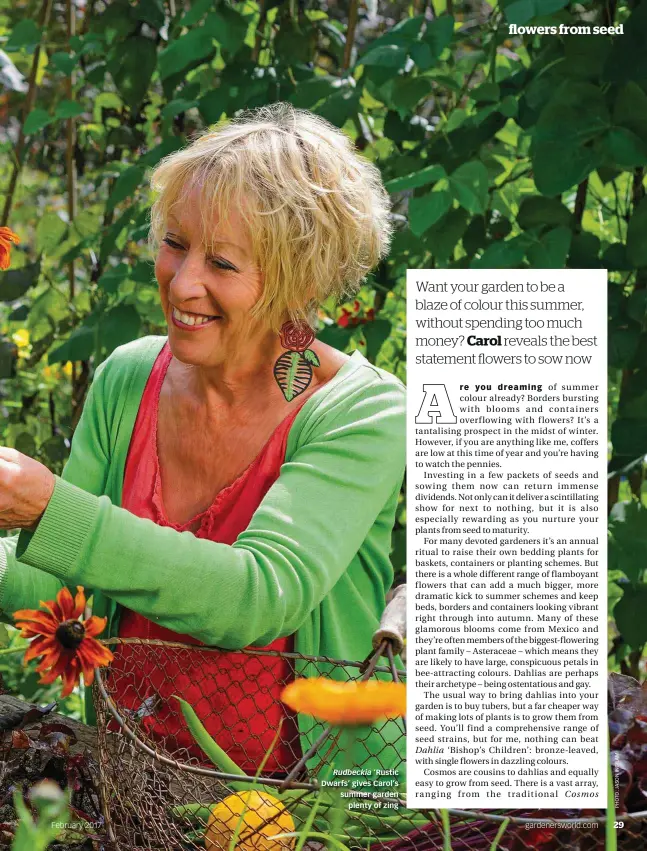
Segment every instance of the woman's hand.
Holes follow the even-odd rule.
[[[54,474],[41,463],[11,448],[0,447],[0,528],[5,529],[23,528],[29,529],[35,526],[44,512],[53,493],[55,482]]]

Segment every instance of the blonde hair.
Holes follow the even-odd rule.
[[[158,194],[151,211],[151,246],[156,250],[165,231],[168,215],[194,185],[199,188],[205,250],[211,251],[213,221],[226,219],[228,210],[236,209],[247,223],[257,265],[264,274],[264,290],[252,313],[265,319],[276,330],[287,315],[291,320],[313,322],[317,307],[331,296],[339,301],[355,293],[370,270],[387,254],[391,236],[390,205],[378,168],[355,152],[351,140],[323,118],[283,102],[245,112],[234,120],[203,133],[187,147],[164,158],[152,173],[151,186]]]

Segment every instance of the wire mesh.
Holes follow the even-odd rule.
[[[406,735],[403,720],[378,722],[372,729],[358,728],[351,741],[308,716],[293,717],[279,698],[282,687],[296,677],[324,677],[342,681],[405,676],[383,646],[364,663],[265,651],[226,652],[217,649],[140,639],[109,639],[115,661],[97,677],[93,689],[99,736],[100,789],[110,851],[227,850],[237,827],[236,847],[244,851],[276,851],[296,848],[296,834],[303,830],[316,798],[320,802],[310,829],[320,836],[309,839],[305,846],[312,851],[325,847],[325,838],[334,835],[350,849],[381,851],[491,851],[492,847],[507,851],[574,849],[600,851],[605,848],[604,811],[545,810],[468,812],[451,810],[444,822],[440,810],[407,811],[403,791]],[[208,732],[249,777],[247,786],[234,776],[215,769],[193,739],[175,696],[188,700]],[[618,848],[628,851],[647,848],[647,824],[628,817],[618,835]],[[342,791],[341,813],[326,783],[330,782],[332,766],[351,765],[353,772]],[[265,758],[260,789],[254,793],[253,780]],[[379,778],[398,778],[394,782],[379,784]],[[290,788],[289,802],[278,796]],[[317,745],[304,754],[304,743]],[[444,836],[449,825],[450,845]],[[387,664],[377,664],[384,653]]]

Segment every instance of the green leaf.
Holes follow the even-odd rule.
[[[525,255],[525,249],[523,244],[517,237],[510,240],[496,242],[487,247],[481,256],[471,261],[470,266],[472,268],[494,269],[515,268],[519,267]]]
[[[0,648],[5,648],[9,646],[10,640],[9,633],[7,628],[5,624],[0,624]]]
[[[15,26],[6,42],[2,48],[8,53],[16,52],[22,49],[31,50],[40,43],[42,35],[41,30],[31,18],[26,17]]]
[[[415,77],[398,75],[393,82],[393,86],[391,96],[391,102],[402,114],[403,110],[406,113],[414,111],[420,101],[428,96],[432,89],[432,81],[427,77]]]
[[[229,89],[221,86],[206,93],[198,102],[198,109],[206,124],[216,124],[227,111],[229,106],[230,100]]]
[[[627,314],[638,323],[642,324],[646,317],[647,309],[647,290],[642,289],[640,290],[635,290],[629,297],[627,303]]]
[[[618,242],[612,244],[607,248],[602,257],[602,267],[611,271],[631,271],[632,265],[627,255],[626,246],[622,243]]]
[[[536,186],[543,194],[551,196],[559,194],[579,184],[603,162],[603,156],[599,151],[586,147],[564,147],[560,144],[548,143],[536,149],[533,161]]]
[[[59,464],[67,460],[69,453],[69,448],[62,435],[55,435],[46,440],[40,447],[40,451],[47,459],[50,464]]]
[[[488,243],[488,239],[485,220],[485,216],[475,216],[470,222],[466,231],[463,237],[463,247],[466,253],[469,257],[473,256]]]
[[[620,89],[615,98],[613,109],[613,121],[615,125],[626,127],[638,136],[643,142],[647,142],[647,93],[637,83],[630,81]]]
[[[461,239],[467,228],[469,220],[469,215],[463,208],[450,210],[426,232],[424,239],[425,244],[435,256],[439,263],[444,263],[453,256],[457,243]]]
[[[36,108],[30,112],[25,121],[24,126],[24,133],[28,136],[34,134],[53,122],[54,118],[49,115],[47,111],[41,108]]]
[[[626,643],[635,650],[641,649],[647,641],[647,619],[644,614],[647,608],[647,584],[625,586],[623,595],[614,608],[613,613],[617,629]]]
[[[100,224],[100,219],[98,214],[85,210],[81,210],[76,215],[72,223],[73,230],[83,239],[95,234],[99,228]]]
[[[119,45],[117,56],[109,62],[109,70],[123,100],[132,110],[137,109],[146,95],[157,61],[157,48],[153,40],[140,35],[131,35],[126,41]]]
[[[533,267],[538,269],[549,268],[559,269],[565,266],[571,242],[572,232],[568,227],[561,226],[550,230],[539,238],[539,243],[531,245],[527,252],[528,259]]]
[[[499,101],[500,97],[500,88],[498,84],[491,82],[486,82],[470,91],[470,97],[475,101],[479,103],[495,103]]]
[[[524,25],[536,17],[549,15],[567,6],[570,0],[513,0],[504,7],[505,17],[510,24],[515,24],[519,26]]]
[[[611,120],[603,92],[593,84],[566,80],[558,89],[542,111],[534,130],[531,151],[536,185],[543,195],[557,195],[580,183],[603,162],[604,156],[600,150],[589,143],[601,137],[611,127]]]
[[[288,101],[298,108],[310,109],[325,98],[330,96],[339,88],[342,81],[338,78],[328,75],[316,76],[308,80],[300,81],[296,90],[290,96]]]
[[[409,202],[409,222],[412,232],[418,236],[422,234],[443,217],[450,207],[452,202],[452,195],[446,190],[428,192],[423,196],[411,198]]]
[[[97,282],[97,286],[106,293],[113,294],[118,292],[120,284],[128,277],[129,267],[124,263],[120,263],[115,267],[109,267],[101,276]]]
[[[302,354],[306,361],[316,367],[320,367],[320,361],[318,355],[314,351],[310,349],[306,349]]]
[[[88,360],[95,351],[96,333],[96,328],[83,325],[73,331],[67,340],[48,354],[48,364],[82,361]]]
[[[157,165],[162,158],[180,149],[183,145],[182,139],[174,135],[164,139],[157,145],[151,149],[148,153],[141,157],[139,161],[141,165],[148,167],[153,167]]]
[[[434,64],[438,61],[435,57],[430,46],[424,42],[417,42],[410,46],[409,55],[419,69],[424,72],[432,68]]]
[[[54,117],[56,119],[67,119],[81,115],[84,111],[84,108],[77,102],[69,100],[62,100],[57,106]]]
[[[624,24],[624,34],[614,39],[611,51],[604,68],[603,79],[615,83],[623,83],[631,80],[642,81],[647,80],[647,50],[645,50],[645,34],[647,30],[647,6],[646,2],[641,2],[635,8]]]
[[[385,188],[392,193],[418,188],[441,179],[446,176],[445,169],[439,165],[431,165],[410,174],[397,178],[391,180],[385,183]]]
[[[204,28],[216,39],[220,47],[231,56],[235,55],[242,46],[247,33],[248,23],[246,18],[229,6],[221,5],[218,9],[210,13],[205,20]]]
[[[127,0],[111,0],[109,4],[104,4],[105,10],[102,14],[93,16],[93,28],[101,33],[109,44],[119,39],[124,39],[132,33],[139,25],[133,8]]]
[[[120,304],[102,316],[99,325],[99,336],[101,345],[109,355],[116,348],[137,338],[141,324],[141,317],[133,305]]]
[[[571,240],[570,250],[567,263],[570,268],[578,269],[593,268],[606,268],[599,258],[600,248],[600,239],[592,233],[585,231],[574,233]]]
[[[627,327],[626,324],[619,325],[616,321],[609,324],[608,337],[608,359],[609,367],[613,369],[625,369],[630,367],[634,360],[640,344],[640,331],[634,327]]]
[[[161,0],[139,0],[133,12],[134,16],[139,20],[148,24],[155,29],[161,29],[165,22],[165,12]]]
[[[213,42],[213,35],[203,26],[198,28],[191,30],[173,42],[159,54],[158,63],[161,81],[189,68],[195,67],[214,55],[216,51]]]
[[[391,322],[386,319],[378,318],[363,325],[362,330],[366,343],[366,356],[368,360],[374,363],[384,342],[388,339],[392,326]]]
[[[41,217],[36,228],[36,250],[49,254],[58,246],[66,232],[67,225],[56,212],[49,212]]]
[[[600,146],[602,154],[609,163],[624,170],[636,168],[647,163],[647,144],[629,129],[622,127],[614,127],[601,139]]]
[[[643,198],[639,204],[635,207],[632,213],[628,228],[626,245],[628,258],[633,265],[637,267],[647,267],[647,198]]]
[[[524,230],[544,225],[555,226],[562,225],[567,227],[571,226],[573,219],[572,213],[568,209],[558,198],[549,198],[537,195],[524,197],[521,203],[517,217],[518,224]]]
[[[94,121],[98,123],[103,120],[103,110],[114,110],[120,112],[123,108],[124,104],[121,98],[115,92],[100,92],[94,100],[93,109],[93,115]]]
[[[187,111],[187,110],[196,106],[198,102],[194,100],[189,100],[180,98],[171,101],[162,109],[161,116],[163,119],[168,120],[181,113]]]
[[[625,418],[620,417],[612,424],[611,435],[611,440],[615,454],[634,458],[647,453],[647,419]]]
[[[313,51],[317,36],[317,29],[306,20],[297,21],[291,17],[283,17],[280,27],[274,38],[274,50],[276,58],[282,64],[287,66],[296,67],[309,64],[313,56]]]
[[[353,332],[353,328],[343,328],[333,323],[324,326],[322,330],[318,333],[317,337],[321,342],[331,346],[336,349],[343,352],[347,349]]]
[[[49,59],[49,64],[58,71],[68,77],[72,73],[78,62],[78,56],[60,51],[52,54]]]
[[[485,165],[480,161],[472,161],[462,165],[449,175],[449,187],[455,200],[469,212],[482,214],[486,210],[488,198],[488,174]]]
[[[407,53],[406,49],[400,46],[391,44],[387,45],[381,45],[369,51],[358,59],[357,65],[372,66],[376,66],[398,70],[403,68],[406,63],[407,57]]]
[[[19,269],[10,270],[0,275],[0,302],[11,302],[19,298],[26,293],[29,288],[37,283],[40,273],[40,263],[36,262],[25,266]]]
[[[571,78],[596,81],[600,79],[605,62],[612,46],[612,39],[605,35],[569,35],[564,38],[564,60],[560,65],[560,73]]]
[[[384,123],[384,133],[387,138],[396,143],[412,142],[423,142],[425,135],[426,122],[418,115],[401,117],[398,112],[391,110],[387,113]]]
[[[14,439],[14,448],[20,452],[31,457],[34,457],[36,453],[36,445],[34,437],[28,432],[22,432]]]
[[[343,127],[347,120],[357,114],[360,109],[360,101],[361,93],[351,88],[346,88],[336,93],[322,102],[314,111],[326,119],[334,125],[338,127]]]
[[[106,203],[106,210],[111,211],[115,206],[131,196],[141,184],[143,180],[145,172],[144,168],[140,166],[131,166],[123,172],[118,177]]]
[[[394,26],[388,28],[382,35],[370,42],[366,49],[366,51],[385,45],[399,45],[407,48],[411,46],[418,38],[425,20],[424,15],[416,15],[418,16],[403,19]]]
[[[449,15],[444,15],[427,22],[425,31],[422,38],[423,43],[430,48],[434,63],[439,59],[444,49],[449,46],[452,40],[454,32],[454,18]]]
[[[195,0],[191,4],[191,8],[182,18],[178,24],[182,27],[191,27],[198,23],[202,18],[213,6],[213,0]]]
[[[30,313],[29,307],[25,304],[21,304],[13,310],[12,310],[8,317],[9,321],[18,321],[22,322],[27,319]]]

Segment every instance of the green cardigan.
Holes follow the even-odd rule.
[[[82,585],[94,594],[93,613],[108,618],[107,635],[117,635],[120,607],[125,606],[170,629],[226,649],[266,645],[277,638],[294,634],[297,652],[358,661],[366,657],[394,575],[390,562],[391,534],[405,463],[405,392],[402,383],[355,352],[334,378],[306,401],[292,425],[282,472],[233,546],[213,542],[142,519],[120,507],[125,464],[133,428],[146,382],[166,337],[147,337],[118,348],[96,371],[62,478],[57,478],[53,496],[34,533],[21,532],[19,537],[0,539],[0,608],[6,620],[17,609],[37,607],[40,600],[53,599],[62,585]],[[87,720],[95,720],[90,703]]]

